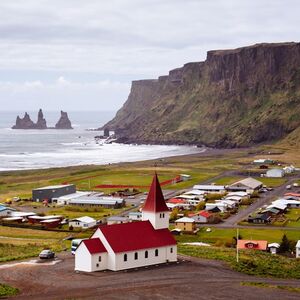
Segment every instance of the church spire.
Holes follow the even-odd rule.
[[[153,212],[155,213],[160,212],[164,212],[168,211],[168,208],[165,202],[164,198],[159,181],[156,172],[153,177],[152,183],[146,200],[143,209],[143,211],[148,212]]]

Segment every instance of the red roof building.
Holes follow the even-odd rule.
[[[174,198],[170,199],[166,202],[174,204],[179,204],[186,203],[186,200],[182,199]]]
[[[143,211],[150,212],[167,212],[168,208],[164,199],[160,184],[158,180],[157,174],[155,172],[152,182],[145,204],[143,208]]]
[[[267,249],[268,242],[264,240],[238,240],[238,241],[237,245],[238,249],[248,249],[261,250],[266,251]]]

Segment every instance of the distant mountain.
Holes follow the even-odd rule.
[[[115,131],[120,141],[140,143],[156,143],[202,144],[215,147],[241,147],[284,138],[293,131],[297,137],[300,131],[300,43],[291,43],[261,44],[230,50],[223,50],[209,51],[204,62],[189,63],[180,68],[170,71],[168,76],[162,76],[154,80],[147,80],[133,81],[130,94],[126,102],[113,119],[103,127]]]
[[[42,109],[40,109],[38,113],[38,118],[36,123],[33,122],[30,117],[28,113],[26,111],[23,118],[17,116],[16,120],[16,124],[11,128],[14,129],[54,129],[53,127],[47,127],[47,123],[42,111]],[[71,122],[68,117],[68,113],[61,111],[61,116],[59,120],[55,126],[55,129],[68,129],[72,129]]]

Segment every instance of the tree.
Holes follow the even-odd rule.
[[[177,216],[179,212],[178,208],[174,208],[171,213],[170,216],[170,220],[174,220],[177,219]]]
[[[289,251],[290,249],[290,242],[287,237],[285,233],[282,238],[282,240],[280,244],[279,251],[280,253],[284,253]]]
[[[196,207],[196,210],[199,211],[203,210],[205,207],[205,203],[206,202],[202,201],[198,203]]]

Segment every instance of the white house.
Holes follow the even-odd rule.
[[[300,258],[300,241],[299,239],[296,245],[296,258]]]
[[[74,219],[70,220],[69,224],[69,228],[71,226],[74,228],[79,228],[86,229],[91,228],[95,226],[96,226],[96,220],[88,216],[83,216],[85,217],[81,217]]]
[[[283,169],[275,168],[273,169],[271,169],[266,172],[266,177],[272,177],[277,178],[284,177],[285,173]]]
[[[205,210],[209,211],[213,211],[216,207],[220,212],[224,212],[228,210],[228,204],[221,202],[217,202],[213,203],[206,203],[205,208]]]
[[[269,245],[268,243],[268,248],[271,254],[275,254],[277,253],[279,248],[280,248],[280,244],[276,243],[270,243]]]
[[[127,217],[113,216],[108,218],[107,219],[107,225],[118,224],[127,223],[132,221],[131,219]]]
[[[131,220],[140,221],[142,218],[142,213],[140,212],[129,212],[128,216]]]
[[[177,247],[176,242],[169,230],[169,211],[166,205],[158,180],[157,175],[155,174],[144,206],[142,212],[142,221],[127,223],[99,226],[91,238],[82,242],[78,247],[75,253],[75,270],[89,272],[104,270],[106,269],[115,271],[146,266],[156,264],[177,261]]]
[[[12,215],[15,210],[15,209],[9,207],[3,206],[5,205],[0,205],[0,217],[7,217],[12,216]]]
[[[249,177],[242,180],[236,182],[228,186],[227,185],[227,190],[232,191],[239,191],[246,192],[251,194],[255,191],[260,189],[263,185],[263,183],[253,178]]]

